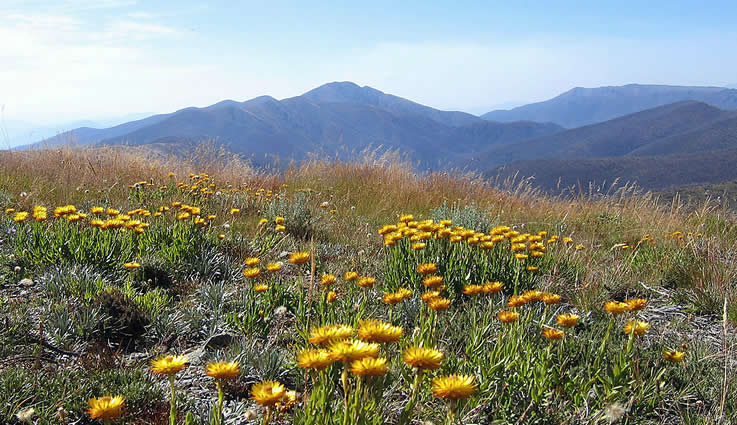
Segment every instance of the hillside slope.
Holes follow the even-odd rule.
[[[513,146],[494,146],[490,150],[478,154],[479,162],[486,165],[488,169],[515,161],[538,159],[572,159],[614,157],[629,155],[669,155],[683,153],[693,153],[737,148],[737,144],[732,143],[735,134],[728,134],[734,129],[737,112],[724,111],[701,102],[684,101],[647,110],[604,122],[523,141]]]
[[[541,122],[553,122],[567,128],[573,128],[609,120],[659,106],[686,100],[700,101],[721,109],[732,110],[737,109],[737,90],[718,87],[697,87],[631,84],[623,86],[611,86],[595,88],[587,88],[577,87],[546,101],[525,105],[509,110],[495,110],[481,116],[485,119],[504,122],[526,120]]]
[[[706,184],[733,180],[737,179],[737,149],[720,152],[711,152],[687,155],[679,155],[648,157],[629,157],[590,159],[563,159],[533,160],[514,162],[486,173],[487,177],[502,179],[513,176],[533,177],[533,184],[551,193],[559,193],[572,186],[577,193],[580,186],[587,192],[589,184],[608,186],[618,179],[622,182],[635,182],[642,187],[649,190],[658,190],[671,189],[686,185]]]

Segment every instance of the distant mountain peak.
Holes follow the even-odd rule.
[[[346,102],[375,103],[378,98],[382,96],[390,96],[379,90],[366,86],[362,87],[350,81],[345,81],[341,82],[333,82],[325,84],[309,91],[302,95],[303,98],[318,102],[334,102],[341,103]]]

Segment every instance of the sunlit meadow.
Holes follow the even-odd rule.
[[[522,182],[488,183],[468,173],[415,175],[410,164],[393,157],[367,156],[355,164],[316,159],[280,172],[259,171],[219,150],[203,148],[188,158],[147,159],[134,149],[68,149],[0,154],[0,422],[46,424],[68,423],[205,424],[557,424],[561,423],[694,424],[733,423],[737,412],[734,377],[734,342],[737,228],[732,213],[705,205],[689,209],[678,204],[660,205],[656,197],[626,186],[602,198],[593,191],[566,198],[545,197]]]

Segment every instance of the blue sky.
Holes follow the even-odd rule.
[[[168,112],[188,106],[205,106],[226,98],[245,100],[265,93],[280,98],[295,96],[326,82],[350,80],[435,107],[480,113],[494,107],[547,99],[575,86],[589,87],[633,83],[718,85],[737,84],[737,56],[733,52],[737,42],[737,1],[712,1],[705,5],[682,1],[620,1],[616,2],[560,1],[550,2],[502,1],[381,1],[363,2],[231,1],[213,2],[108,0],[0,0],[0,105],[3,119],[48,123],[113,117],[142,112]]]

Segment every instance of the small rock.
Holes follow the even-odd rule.
[[[24,278],[19,281],[18,285],[21,286],[29,287],[34,285],[34,281],[28,278]]]
[[[226,333],[223,333],[212,336],[205,342],[204,347],[212,349],[222,348],[226,347],[232,343],[234,339],[233,335]]]

